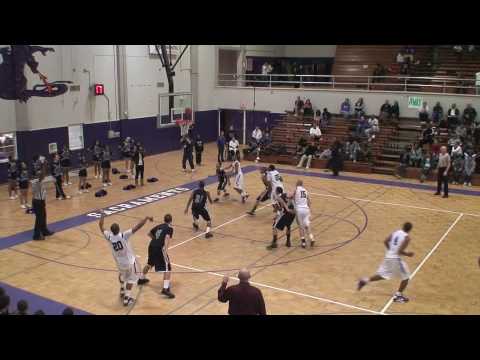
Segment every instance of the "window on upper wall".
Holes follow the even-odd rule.
[[[4,163],[8,162],[8,157],[12,155],[15,159],[16,157],[16,138],[15,133],[11,132],[9,133],[0,133],[0,163]]]

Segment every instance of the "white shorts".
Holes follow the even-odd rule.
[[[237,174],[236,176],[235,174],[234,187],[235,189],[244,190],[244,181],[243,174]]]
[[[311,217],[310,209],[308,208],[300,208],[296,210],[296,216],[299,226],[303,229],[310,226],[310,215]]]
[[[410,279],[410,273],[407,264],[400,258],[385,258],[376,273],[383,278],[388,280],[398,276],[402,280]]]
[[[141,271],[141,269],[136,269],[135,263],[133,264],[127,268],[119,268],[120,280],[128,284],[136,284],[139,278],[139,273],[136,273]]]

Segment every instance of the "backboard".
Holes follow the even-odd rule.
[[[159,94],[159,112],[157,124],[157,127],[173,124],[178,120],[189,120],[194,121],[193,100],[192,92],[177,92],[179,93],[167,94],[169,93]]]

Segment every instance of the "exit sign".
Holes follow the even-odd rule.
[[[408,108],[415,109],[420,109],[423,103],[423,98],[419,96],[409,96],[408,99]]]
[[[94,87],[94,92],[95,96],[100,96],[104,95],[104,85],[102,84],[95,84]]]

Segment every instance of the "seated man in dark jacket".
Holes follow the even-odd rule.
[[[476,111],[472,106],[471,104],[467,104],[467,105],[463,113],[463,121],[465,125],[465,126],[470,127],[475,120],[475,119],[477,115]]]

